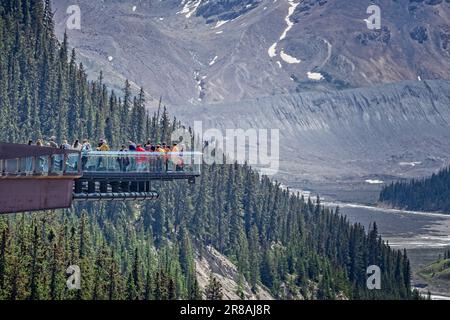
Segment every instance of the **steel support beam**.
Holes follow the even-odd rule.
[[[97,201],[101,200],[118,201],[129,201],[142,200],[140,201],[149,200],[156,200],[159,198],[159,194],[155,191],[150,192],[140,192],[118,193],[73,193],[73,199],[77,201]]]

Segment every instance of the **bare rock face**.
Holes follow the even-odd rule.
[[[112,87],[121,88],[126,77],[137,87],[142,86],[156,101],[161,95],[169,105],[198,105],[214,103],[233,102],[276,94],[285,94],[313,90],[320,91],[363,87],[418,79],[447,79],[450,72],[449,36],[450,14],[449,1],[427,0],[382,0],[377,2],[381,10],[381,30],[369,30],[364,20],[370,16],[365,12],[372,1],[289,0],[150,0],[146,1],[124,0],[93,1],[87,0],[54,0],[57,33],[62,38],[69,15],[65,13],[69,5],[78,4],[81,11],[81,30],[68,30],[71,44],[75,46],[80,57],[92,76],[96,78],[101,69]]]
[[[245,14],[258,6],[263,0],[218,0],[216,1],[200,1],[199,6],[196,12],[197,17],[202,17],[206,19],[206,23],[212,23],[214,22],[234,19],[240,16]]]
[[[201,258],[197,256],[196,263],[197,278],[201,289],[203,292],[208,283],[211,274],[219,280],[222,286],[222,292],[225,300],[239,300],[241,299],[237,293],[239,278],[239,274],[236,266],[225,257],[212,247],[207,247]],[[273,298],[266,288],[259,286],[258,287],[257,293],[253,293],[250,286],[246,280],[242,278],[242,288],[245,296],[245,300],[272,300]]]

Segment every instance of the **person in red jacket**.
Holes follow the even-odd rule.
[[[136,152],[145,152],[145,149],[141,146],[143,145],[138,144],[136,150]]]
[[[140,156],[136,158],[137,168],[138,171],[145,171],[145,162],[146,158],[144,156]],[[138,144],[136,148],[136,152],[145,152],[145,150],[142,146],[141,144]]]

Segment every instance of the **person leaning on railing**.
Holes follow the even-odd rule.
[[[47,171],[46,162],[43,157],[38,157],[37,160],[36,167],[37,165],[36,171],[39,172],[43,172]],[[44,146],[43,140],[39,139],[36,142],[36,146],[40,146],[40,147]]]
[[[71,170],[76,171],[78,170],[78,157],[74,157],[72,156],[70,157],[69,158],[67,164],[70,168]],[[76,139],[70,148],[72,150],[81,151],[82,149],[82,144],[78,141],[80,140]]]
[[[81,149],[82,155],[81,162],[82,160],[82,170],[86,170],[85,169],[88,159],[87,153],[89,153],[90,152],[92,148],[90,143],[89,143],[88,139],[84,139],[83,142]]]
[[[153,153],[152,155],[148,156],[144,161],[147,165],[147,171],[150,172],[154,172],[155,170],[155,161]],[[151,153],[155,152],[156,149],[154,145],[152,144],[150,139],[148,139],[146,143],[144,145],[145,152]]]
[[[181,168],[183,167],[182,158],[180,152],[180,150],[177,143],[173,143],[173,145],[170,151],[171,153],[171,158],[172,166],[174,167],[175,171],[180,171],[184,170]]]
[[[149,153],[150,151],[152,154],[149,158],[149,167],[150,172],[154,172],[157,171],[157,156],[155,156],[156,152],[156,146],[152,145],[151,145]]]
[[[143,157],[139,156],[136,159],[137,167],[137,171],[139,171],[140,172],[145,170],[145,164],[146,158],[142,156]],[[136,148],[136,152],[145,152],[145,149],[141,146],[143,145],[138,144]]]
[[[165,153],[164,149],[159,142],[156,146],[156,150],[157,156],[156,154],[157,159],[156,160],[157,166],[157,170],[158,172],[162,172],[163,164],[164,164],[164,160],[163,158]]]
[[[120,170],[122,172],[126,172],[128,167],[130,163],[130,159],[129,158],[125,156],[122,156],[117,159],[117,160],[119,164]],[[122,145],[120,150],[118,151],[121,152],[126,153],[128,150],[126,146],[124,145]]]
[[[54,136],[52,136],[49,141],[48,143],[48,147],[49,146],[53,148],[57,148],[59,147],[57,143],[56,142],[56,137]]]
[[[56,163],[53,164],[56,166],[56,170],[61,171],[63,170],[64,156],[62,155],[58,155],[57,158]],[[65,138],[60,146],[60,149],[66,150],[70,150],[72,147],[68,142]],[[66,166],[69,165],[71,165],[67,162],[66,161]]]
[[[30,172],[32,171],[32,159],[31,157],[27,157],[25,161],[26,163],[25,171],[29,173]],[[28,146],[32,146],[33,144],[33,140],[29,139],[31,140],[28,140]]]
[[[151,152],[151,147],[153,146],[150,140],[148,140],[146,144],[144,146],[145,151],[147,152]]]
[[[101,139],[99,144],[97,148],[97,151],[101,151],[105,152],[110,151],[110,149],[105,139]]]
[[[128,150],[131,152],[136,152],[136,148],[137,148],[136,144],[132,141],[129,141],[128,144],[129,145]],[[131,157],[130,160],[130,170],[132,171],[136,170],[136,162],[134,157]]]
[[[81,145],[78,139],[76,139],[73,144],[72,147],[73,150],[81,151],[82,147],[82,143]]]
[[[96,149],[98,151],[105,152],[110,151],[110,149],[105,139],[101,139]],[[97,165],[97,169],[99,169],[103,164],[103,157],[99,157],[98,160]]]
[[[171,150],[169,145],[165,145],[164,147],[164,151],[165,153],[164,155],[165,169],[167,173],[169,170],[170,154]]]

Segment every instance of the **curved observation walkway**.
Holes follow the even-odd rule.
[[[113,199],[155,199],[159,196],[151,187],[152,182],[159,181],[186,180],[190,183],[195,183],[195,178],[201,175],[202,154],[193,152],[160,153],[144,152],[89,152],[80,156],[76,163],[68,159],[69,167],[81,167],[82,178],[75,180],[74,198],[84,200]]]
[[[145,152],[122,152],[118,151],[82,153],[74,150],[65,150],[42,147],[0,143],[0,188],[3,193],[4,197],[0,197],[0,212],[16,212],[69,207],[73,200],[89,201],[94,200],[151,200],[158,199],[159,195],[152,187],[153,182],[160,181],[187,180],[190,184],[195,183],[195,179],[201,175],[202,153],[194,152],[159,153]]]

